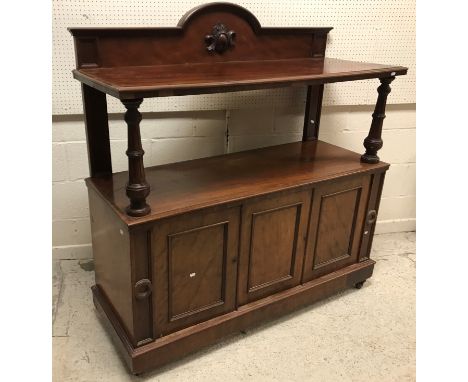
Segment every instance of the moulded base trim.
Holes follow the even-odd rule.
[[[242,306],[236,310],[178,331],[136,348],[133,347],[115,313],[112,305],[96,285],[91,288],[93,293],[93,300],[102,320],[112,337],[130,370],[134,375],[149,371],[181,358],[200,349],[218,342],[230,334],[246,329],[263,322],[286,314],[346,289],[372,276],[375,261],[369,259],[363,262],[351,265],[306,283]]]

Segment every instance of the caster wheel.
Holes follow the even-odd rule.
[[[365,281],[366,280],[359,282],[355,284],[355,288],[357,289],[361,289]]]

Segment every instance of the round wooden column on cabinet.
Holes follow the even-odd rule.
[[[137,217],[146,215],[151,211],[150,207],[146,202],[146,198],[149,194],[150,190],[150,186],[146,181],[143,160],[144,151],[142,147],[139,123],[140,124],[142,117],[138,109],[143,100],[141,99],[135,99],[133,100],[126,100],[122,101],[126,108],[125,118],[128,128],[128,148],[125,154],[128,156],[129,180],[126,186],[126,194],[130,200],[130,205],[125,209],[128,215]]]

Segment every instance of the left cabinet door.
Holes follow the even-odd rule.
[[[154,329],[157,336],[164,335],[233,310],[235,306],[239,225],[239,207],[234,207],[208,211],[202,211],[181,215],[158,222],[153,229],[152,245],[153,261],[153,271],[155,283],[154,298]]]

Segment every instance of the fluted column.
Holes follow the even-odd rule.
[[[386,117],[385,112],[387,97],[391,90],[389,85],[393,81],[395,76],[390,77],[380,78],[381,85],[377,89],[378,93],[378,97],[374,112],[372,115],[373,118],[368,136],[364,139],[364,145],[366,152],[361,157],[361,162],[369,163],[373,164],[378,163],[380,159],[377,155],[377,151],[381,149],[383,145],[383,142],[381,137],[382,133],[383,120]]]
[[[137,217],[146,215],[151,211],[150,207],[146,202],[146,198],[149,194],[150,190],[150,186],[146,181],[143,160],[144,151],[142,147],[140,131],[140,122],[142,118],[141,114],[138,109],[143,100],[141,99],[135,99],[131,100],[126,100],[122,101],[127,110],[124,117],[128,127],[128,148],[125,154],[128,156],[129,178],[126,188],[126,193],[130,201],[130,205],[125,209],[128,215]]]

